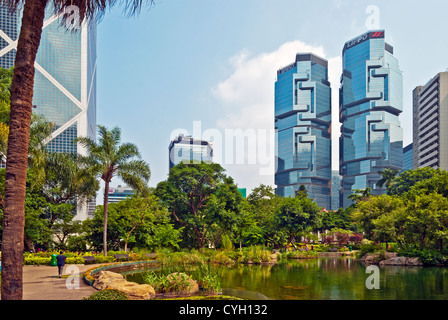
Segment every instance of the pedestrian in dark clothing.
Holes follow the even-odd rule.
[[[63,251],[60,251],[60,254],[56,257],[58,269],[58,274],[60,279],[62,277],[63,269],[65,265],[65,262],[67,257],[64,254],[63,256]]]

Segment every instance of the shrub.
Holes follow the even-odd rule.
[[[382,249],[381,247],[374,244],[369,244],[365,245],[361,245],[358,254],[358,256],[361,257],[369,253],[373,253]]]
[[[129,300],[129,297],[123,292],[119,290],[113,289],[105,289],[94,293],[90,296],[86,298],[83,298],[83,300]]]
[[[290,252],[286,255],[290,259],[311,259],[316,258],[319,256],[318,252],[312,251],[296,251],[292,252]]]
[[[415,248],[410,248],[412,249],[401,250],[397,251],[400,256],[409,257],[417,257],[423,264],[427,265],[448,264],[448,257],[445,252],[441,252],[436,250],[422,250]]]
[[[209,262],[213,264],[228,265],[230,265],[234,263],[234,262],[226,253],[222,252],[219,252],[209,258]]]
[[[224,250],[226,251],[230,251],[234,249],[234,247],[231,240],[229,236],[224,234],[221,238],[222,238],[222,245]]]

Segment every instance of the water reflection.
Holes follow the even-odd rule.
[[[256,300],[272,299],[277,300],[444,300],[448,299],[448,272],[447,268],[405,267],[386,266],[379,268],[380,274],[380,290],[370,290],[366,288],[366,281],[370,274],[366,274],[366,266],[352,258],[339,258],[329,257],[309,260],[291,260],[274,265],[240,265],[232,267],[220,266],[215,268],[222,280],[223,294],[235,296],[245,299]]]
[[[448,298],[448,293],[445,289],[447,284],[447,270],[442,268],[402,267],[394,267],[388,266],[380,269],[380,290],[367,290],[365,283],[368,276],[365,266],[351,258],[322,258],[322,259],[290,261],[272,266],[241,266],[233,268],[224,268],[218,267],[219,273],[223,281],[222,288],[232,288],[233,295],[245,298],[252,295],[254,299],[258,299],[253,293],[258,293],[271,299],[282,300],[393,300],[423,299],[432,300]]]

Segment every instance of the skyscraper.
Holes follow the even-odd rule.
[[[426,85],[417,87],[414,91],[413,116],[414,137],[413,146],[413,164],[414,168],[430,167],[448,170],[448,72],[441,72],[432,78]]]
[[[316,55],[307,53],[308,54],[297,54],[295,62],[277,71],[277,80],[275,84],[275,126],[277,138],[277,171],[275,175],[276,193],[284,197],[293,197],[301,185],[305,186],[309,196],[315,200],[318,205],[328,210],[331,208],[331,88],[328,79],[328,62]]]
[[[169,169],[180,163],[190,163],[192,164],[204,162],[205,163],[209,163],[213,162],[213,148],[210,142],[196,139],[190,136],[185,136],[181,134],[176,138],[170,142],[169,149]]]
[[[340,120],[341,124],[340,151],[340,173],[343,178],[341,194],[341,206],[345,208],[353,203],[346,198],[356,190],[371,189],[371,193],[377,195],[384,193],[385,189],[378,188],[376,184],[380,178],[379,171],[389,168],[402,171],[403,162],[403,133],[398,116],[403,112],[403,80],[398,61],[394,54],[393,47],[385,42],[385,30],[368,32],[345,43],[343,51],[343,73],[341,77],[340,96]]]
[[[35,64],[35,79],[33,103],[34,107],[33,112],[44,116],[47,120],[56,126],[47,144],[49,151],[74,153],[86,155],[86,149],[72,142],[76,137],[85,136],[95,139],[96,133],[96,70],[97,66],[96,49],[96,23],[84,23],[77,27],[76,32],[67,31],[60,18],[51,14],[49,9],[44,23],[41,41]],[[11,68],[14,64],[18,39],[21,23],[21,11],[11,13],[6,7],[0,6],[0,66],[4,68]],[[91,203],[79,209],[77,218],[84,219],[93,204]]]

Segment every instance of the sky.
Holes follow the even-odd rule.
[[[299,0],[158,0],[152,7],[144,7],[138,16],[129,18],[123,15],[123,8],[118,5],[108,12],[98,26],[97,123],[111,128],[117,126],[122,129],[122,142],[135,143],[151,169],[150,187],[168,178],[168,146],[173,135],[180,132],[192,134],[196,138],[206,138],[213,141],[215,148],[215,161],[221,164],[239,187],[250,190],[262,184],[274,186],[275,154],[273,134],[274,120],[274,88],[277,70],[293,62],[297,53],[313,52],[329,61],[329,79],[332,86],[333,134],[333,169],[338,169],[338,92],[344,43],[373,28],[385,29],[387,42],[394,46],[394,55],[398,58],[403,75],[403,113],[400,118],[404,133],[404,147],[412,142],[412,90],[419,85],[423,85],[438,73],[448,70],[448,44],[444,30],[448,30],[446,15],[448,4],[447,0],[396,0],[392,1],[334,0],[303,1]],[[242,148],[233,137],[242,137],[245,133],[248,137],[246,147]],[[114,179],[112,187],[123,183],[118,179]],[[239,158],[242,149],[245,157]]]

